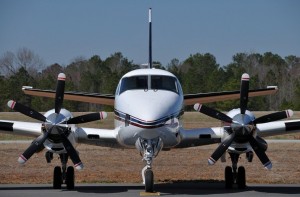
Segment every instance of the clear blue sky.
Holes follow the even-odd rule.
[[[163,0],[86,0],[0,0],[0,53],[1,57],[6,51],[16,52],[20,48],[25,47],[30,49],[40,56],[47,65],[58,63],[62,65],[67,65],[75,58],[81,56],[88,58],[96,54],[103,59],[118,51],[130,60],[139,64],[146,63],[148,59],[148,8],[153,7],[153,61],[159,61],[165,65],[169,63],[171,59],[176,58],[183,62],[190,54],[201,53],[212,53],[220,65],[226,65],[232,61],[232,56],[238,52],[257,53],[273,52],[283,57],[290,55],[300,56],[300,0],[253,0],[249,1],[237,0],[189,0],[185,1]]]

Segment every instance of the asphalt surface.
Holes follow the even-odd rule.
[[[29,144],[33,141],[31,140],[0,140],[0,144]],[[265,140],[269,143],[300,143],[300,140],[296,140],[282,139],[283,140],[277,139],[273,139],[275,140]]]
[[[49,197],[54,196],[75,197],[79,196],[82,197],[86,196],[90,197],[97,196],[112,196],[110,197],[119,196],[125,197],[138,196],[215,196],[250,196],[300,196],[300,184],[274,184],[270,185],[262,184],[248,184],[246,189],[242,190],[235,188],[229,190],[224,188],[224,181],[210,183],[206,182],[191,182],[187,181],[185,182],[155,184],[155,194],[144,193],[144,186],[140,184],[77,184],[74,190],[68,190],[65,188],[53,190],[51,184],[0,184],[0,197],[31,197],[36,196]],[[295,143],[299,143],[300,140],[271,140],[267,143]],[[0,141],[0,143],[16,143],[15,141]],[[27,143],[30,141],[18,141],[17,143]]]
[[[290,185],[285,185],[279,184],[273,185],[253,184],[249,184],[246,189],[242,190],[235,188],[229,190],[224,188],[224,182],[217,183],[189,182],[183,182],[179,183],[173,183],[155,184],[155,193],[144,193],[144,186],[140,184],[77,184],[74,190],[68,190],[63,187],[62,189],[52,189],[52,185],[0,185],[0,197],[16,197],[20,196],[25,197],[40,196],[47,197],[54,196],[75,197],[79,196],[82,197],[87,196],[91,197],[96,196],[123,196],[121,197],[142,196],[193,196],[197,195],[206,196],[251,196],[300,196],[300,184]]]

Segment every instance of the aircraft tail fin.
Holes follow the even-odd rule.
[[[149,65],[150,70],[153,66],[152,63],[152,10],[153,9],[149,8],[149,63],[148,61]]]

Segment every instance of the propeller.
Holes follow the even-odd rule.
[[[81,161],[79,156],[77,152],[65,134],[65,130],[69,128],[58,127],[57,130],[60,136],[61,136],[62,142],[66,150],[76,169],[79,170],[83,169],[83,163]]]
[[[99,120],[104,119],[107,117],[107,113],[105,112],[95,112],[97,113],[92,113],[88,114],[75,117],[70,119],[65,122],[67,124],[77,124],[90,122]]]
[[[225,122],[232,123],[232,118],[221,112],[217,110],[213,109],[201,104],[197,103],[194,106],[194,108],[195,110],[204,114],[211,117]]]
[[[250,76],[246,73],[244,73],[241,78],[240,93],[240,114],[236,115],[232,118],[225,114],[219,111],[203,105],[198,103],[194,104],[194,109],[206,115],[230,124],[230,126],[225,128],[228,134],[222,142],[213,153],[208,160],[208,164],[212,165],[225,153],[228,148],[234,141],[238,143],[240,142],[244,143],[249,142],[249,143],[259,159],[266,169],[272,169],[272,164],[265,152],[267,145],[263,139],[258,136],[254,137],[255,125],[279,120],[287,118],[293,116],[293,110],[288,110],[272,113],[258,118],[254,120],[246,113],[247,109],[249,88],[249,82]]]
[[[16,102],[17,101],[10,100],[7,104],[9,108],[10,108],[21,113],[34,119],[39,120],[43,122],[47,121],[46,120],[46,117],[40,113],[28,107]]]
[[[66,75],[64,73],[60,73],[58,76],[57,81],[56,91],[55,98],[55,113],[58,114],[59,114],[60,111],[63,103],[64,95],[65,83]]]
[[[27,160],[29,160],[32,155],[43,146],[43,144],[48,137],[48,136],[51,131],[47,132],[46,132],[40,136],[35,139],[31,144],[24,152],[24,153],[19,156],[18,161],[20,164],[24,164]]]
[[[28,159],[42,147],[44,142],[48,139],[49,135],[56,130],[60,137],[66,151],[70,158],[74,164],[75,168],[79,170],[83,168],[83,165],[77,152],[68,138],[67,129],[69,129],[68,124],[76,124],[85,123],[98,120],[104,119],[108,116],[106,112],[92,113],[83,115],[76,117],[71,118],[68,120],[64,120],[58,123],[47,119],[44,115],[34,110],[15,101],[9,100],[7,104],[9,108],[19,112],[34,119],[44,122],[42,129],[43,134],[36,138],[31,144],[18,159],[19,164],[24,164]],[[57,117],[60,113],[63,104],[65,84],[66,75],[63,73],[58,74],[56,90],[55,99],[55,108],[54,110]]]
[[[240,97],[240,108],[241,114],[245,114],[245,112],[247,108],[248,99],[249,85],[249,80],[250,78],[248,74],[246,73],[245,72],[242,76],[241,80]]]

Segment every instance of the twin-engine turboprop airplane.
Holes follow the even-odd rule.
[[[62,73],[58,75],[56,91],[46,91],[27,87],[23,87],[25,94],[55,98],[54,109],[42,114],[15,101],[8,101],[8,107],[39,121],[41,123],[16,121],[0,120],[0,132],[7,132],[12,134],[36,137],[32,144],[21,154],[18,160],[21,164],[25,163],[33,154],[45,148],[47,161],[51,162],[54,154],[59,154],[62,165],[54,168],[53,188],[60,188],[64,182],[69,190],[74,188],[74,166],[67,167],[68,157],[74,164],[75,168],[79,170],[83,168],[83,164],[76,149],[78,143],[88,144],[106,147],[123,148],[136,148],[141,154],[146,164],[142,172],[146,192],[153,192],[154,182],[152,167],[153,160],[162,149],[185,148],[222,142],[209,159],[209,164],[215,163],[227,150],[230,154],[233,167],[227,167],[225,171],[226,186],[229,187],[236,182],[240,188],[245,186],[245,170],[242,166],[237,169],[238,156],[244,152],[251,162],[254,151],[265,167],[269,169],[272,165],[265,153],[268,144],[259,136],[266,136],[299,131],[300,127],[300,120],[284,121],[277,121],[292,116],[292,110],[273,113],[256,119],[252,113],[247,110],[248,97],[266,95],[275,93],[278,89],[272,88],[253,90],[249,90],[249,75],[245,73],[242,77],[240,91],[233,91],[200,94],[184,95],[179,80],[172,74],[164,70],[152,68],[151,39],[151,10],[149,10],[150,37],[149,42],[149,68],[130,71],[121,78],[116,89],[115,95],[87,94],[72,92],[64,92],[66,75]],[[62,108],[64,99],[110,105],[114,105],[115,123],[115,129],[104,129],[79,127],[75,124],[103,119],[107,116],[105,112],[96,113],[75,117],[66,109]],[[183,129],[180,117],[184,114],[183,105],[194,105],[196,110],[225,122],[223,127]],[[241,100],[240,108],[230,111],[227,115],[198,103],[206,103],[238,98]]]

